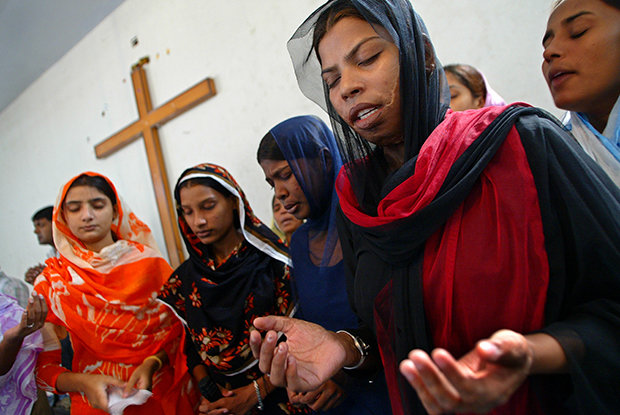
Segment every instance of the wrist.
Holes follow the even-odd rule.
[[[342,330],[335,333],[336,336],[338,336],[338,340],[344,350],[344,359],[341,366],[345,368],[356,368],[360,366],[363,362],[366,355],[354,336],[350,333]]]
[[[4,341],[7,345],[20,347],[23,340],[26,337],[21,334],[20,324],[16,326],[11,328],[7,330],[4,334]]]
[[[163,363],[161,359],[155,355],[152,355],[147,357],[143,360],[142,365],[144,365],[152,372],[150,373],[154,373],[156,372],[163,367]]]
[[[258,379],[263,381],[258,381],[259,387],[261,387],[260,391],[261,393],[262,397],[266,397],[268,395],[273,391],[274,387],[269,380],[269,378],[265,375]]]

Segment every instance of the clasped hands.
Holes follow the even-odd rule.
[[[444,349],[436,349],[429,355],[421,350],[413,350],[400,365],[401,372],[415,390],[428,412],[433,415],[448,412],[482,412],[487,411],[507,401],[528,376],[534,358],[532,348],[524,336],[510,330],[500,330],[487,339],[481,341],[469,352],[457,360]],[[344,366],[349,364],[346,345],[341,337],[315,324],[286,317],[267,316],[255,319],[253,324],[258,330],[266,332],[264,339],[258,331],[251,332],[250,343],[254,356],[259,359],[259,369],[269,375],[272,384],[297,392],[312,391],[328,380]],[[286,342],[277,343],[277,332],[283,332],[287,338]]]

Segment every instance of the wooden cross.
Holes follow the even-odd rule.
[[[183,250],[176,220],[175,210],[170,191],[157,128],[172,119],[215,95],[216,91],[213,79],[207,78],[157,108],[153,109],[146,76],[143,65],[149,62],[149,58],[145,57],[132,67],[131,76],[139,115],[139,119],[95,146],[96,158],[103,158],[113,153],[142,136],[145,144],[150,171],[170,264],[175,268],[180,265],[183,260]]]

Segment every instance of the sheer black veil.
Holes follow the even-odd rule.
[[[297,30],[287,44],[300,88],[305,95],[328,112],[340,147],[347,174],[362,209],[367,213],[374,213],[381,196],[381,186],[390,172],[381,149],[368,142],[355,133],[335,111],[328,98],[328,89],[321,76],[321,66],[313,45],[314,29],[320,17],[327,9],[353,7],[370,23],[385,28],[400,51],[400,85],[405,153],[405,161],[415,158],[426,139],[442,120],[449,105],[450,97],[442,67],[435,53],[425,24],[407,0],[332,0],[314,12]]]

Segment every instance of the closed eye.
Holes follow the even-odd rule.
[[[326,86],[327,84],[328,89],[332,89],[333,87],[337,86],[338,81],[340,80],[340,76],[338,76],[333,79],[327,80],[325,80]]]
[[[587,29],[580,32],[571,34],[570,38],[575,39],[580,38],[582,36],[589,30]]]
[[[377,60],[381,53],[382,52],[380,52],[376,54],[367,59],[363,60],[360,62],[359,63],[360,66],[366,66],[371,64]]]

